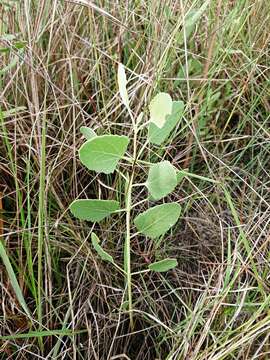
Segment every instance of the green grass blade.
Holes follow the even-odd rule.
[[[31,318],[31,314],[29,309],[25,301],[22,291],[20,287],[13,269],[7,253],[3,244],[2,239],[0,242],[0,257],[1,257],[6,269],[9,278],[14,291],[19,302],[19,303],[27,315]]]

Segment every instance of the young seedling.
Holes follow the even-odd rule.
[[[70,208],[73,215],[82,220],[98,222],[114,213],[121,211],[125,211],[126,228],[124,250],[124,266],[117,265],[112,256],[101,247],[98,236],[92,231],[91,238],[93,247],[102,260],[110,263],[123,273],[126,279],[127,297],[131,329],[133,327],[132,282],[132,278],[131,259],[131,239],[139,234],[154,239],[161,237],[178,221],[182,209],[178,203],[164,203],[152,207],[132,219],[131,212],[136,206],[132,201],[132,191],[135,186],[146,186],[152,200],[161,200],[175,189],[181,177],[172,164],[168,161],[163,161],[153,164],[142,163],[148,165],[148,176],[145,183],[139,184],[134,184],[136,162],[139,161],[145,147],[138,153],[137,148],[137,138],[138,132],[148,125],[148,139],[145,146],[152,144],[159,145],[165,141],[181,118],[184,107],[183,103],[179,101],[172,101],[170,94],[160,93],[155,96],[149,105],[150,117],[149,123],[142,123],[143,113],[135,120],[129,105],[129,100],[126,86],[127,82],[124,67],[120,64],[118,70],[118,83],[120,96],[131,118],[133,130],[133,157],[126,154],[130,139],[126,136],[108,134],[99,136],[90,128],[82,127],[81,131],[87,140],[79,150],[80,161],[90,170],[99,173],[109,174],[115,172],[120,160],[132,163],[130,172],[122,175],[125,179],[125,200],[124,209],[116,200],[84,199],[77,199],[71,203]],[[167,258],[150,264],[147,269],[135,273],[137,274],[147,271],[164,272],[176,267],[178,263],[176,259]],[[132,234],[132,224],[134,224],[137,231]],[[121,168],[117,170],[121,173]]]

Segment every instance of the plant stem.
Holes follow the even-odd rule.
[[[132,294],[132,285],[131,264],[130,241],[131,238],[130,231],[131,212],[132,206],[132,191],[134,175],[136,161],[137,151],[137,129],[136,122],[132,113],[128,106],[128,111],[131,118],[134,132],[133,147],[133,164],[131,174],[129,179],[127,179],[126,188],[126,234],[124,254],[124,266],[126,273],[126,282],[128,294],[128,301],[130,321],[130,327],[132,331],[134,327],[133,315]]]
[[[125,242],[124,261],[126,274],[126,278],[128,295],[129,317],[130,315],[130,326],[132,330],[134,326],[132,308],[132,293],[131,272],[131,266],[130,245],[130,215],[132,204],[132,199],[131,197],[132,191],[133,171],[132,173],[129,181],[127,184],[126,205],[126,237]]]

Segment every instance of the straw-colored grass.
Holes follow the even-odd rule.
[[[230,360],[265,360],[270,358],[269,272],[270,210],[270,123],[269,50],[270,2],[265,0],[212,0],[112,1],[0,0],[0,196],[0,218],[0,270],[0,359],[35,359]],[[69,203],[78,197],[120,197],[124,184],[117,173],[109,176],[97,175],[86,170],[79,162],[77,150],[84,140],[79,130],[82,125],[90,126],[98,133],[130,133],[132,125],[120,99],[117,87],[117,68],[119,61],[125,65],[128,79],[128,90],[134,117],[142,111],[147,115],[150,99],[159,91],[166,91],[176,100],[184,100],[186,113],[164,146],[145,148],[145,160],[167,159],[193,176],[186,176],[170,197],[181,204],[183,211],[179,223],[164,237],[155,253],[153,241],[137,237],[131,238],[132,266],[134,272],[154,259],[154,255],[177,257],[179,265],[175,270],[161,274],[147,273],[132,277],[134,331],[129,330],[129,315],[126,310],[124,281],[117,271],[99,258],[91,246],[90,237],[93,226],[102,239],[102,245],[122,264],[125,220],[120,213],[98,225],[77,221],[68,210]],[[137,203],[145,198],[146,193],[139,190],[133,194]],[[138,148],[144,145],[146,134],[142,132],[138,139]],[[138,170],[135,182],[145,175]]]

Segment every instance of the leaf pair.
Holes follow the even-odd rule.
[[[177,260],[168,258],[157,262],[153,263],[148,266],[149,270],[157,272],[165,272],[176,267],[177,265]],[[103,249],[100,245],[100,241],[97,235],[93,232],[91,234],[91,241],[93,246],[97,253],[103,261],[107,261],[115,265],[113,257]]]
[[[83,144],[79,151],[79,156],[81,161],[89,170],[93,170],[97,172],[102,172],[108,174],[114,171],[119,161],[124,155],[128,147],[129,140],[126,136],[110,135],[96,136],[95,132],[91,129],[83,126],[80,131],[90,140]],[[174,190],[177,183],[177,176],[174,167],[167,161],[163,161],[151,166],[148,177],[147,183],[148,190],[155,200],[159,200]]]
[[[164,142],[176,125],[181,118],[184,108],[184,103],[181,101],[172,101],[171,97],[168,93],[160,92],[152,99],[149,105],[150,119],[150,123],[148,133],[149,141],[154,144],[159,145]],[[120,96],[124,105],[129,109],[129,101],[127,89],[127,82],[124,65],[120,63],[118,67],[118,85]]]
[[[176,203],[168,203],[155,206],[138,215],[134,220],[134,224],[139,232],[153,239],[162,235],[168,231],[177,221],[180,215],[181,209],[180,205]],[[71,202],[70,209],[73,215],[81,220],[86,220],[94,222],[102,220],[113,213],[119,210],[119,202],[112,200],[82,199]]]
[[[170,95],[166,93],[161,92],[156,95],[151,101],[149,106],[150,116],[150,122],[154,124],[159,128],[163,127],[166,121],[166,117],[172,113],[173,106],[173,102]],[[118,86],[121,99],[124,105],[129,109],[129,99],[127,89],[127,81],[125,71],[123,64],[119,63],[118,68]]]

